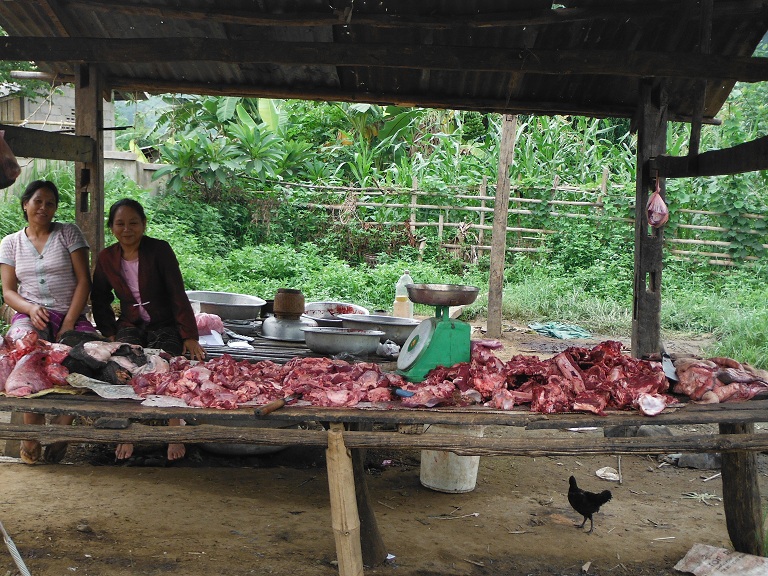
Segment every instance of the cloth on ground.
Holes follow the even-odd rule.
[[[538,333],[560,339],[589,338],[592,336],[590,332],[576,325],[557,322],[548,322],[544,323],[529,323],[528,327]]]

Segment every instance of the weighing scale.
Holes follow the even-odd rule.
[[[407,289],[412,302],[436,306],[435,316],[422,321],[412,332],[401,349],[397,363],[398,373],[408,381],[417,382],[423,381],[428,372],[439,366],[449,367],[461,362],[468,362],[470,358],[470,326],[463,322],[450,318],[449,307],[473,303],[478,293],[478,287],[449,284],[408,284]]]

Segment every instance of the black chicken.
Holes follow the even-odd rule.
[[[610,490],[605,490],[599,493],[588,492],[578,487],[574,476],[570,476],[569,483],[568,500],[573,509],[583,516],[585,520],[577,527],[582,528],[585,524],[588,518],[590,522],[590,528],[588,533],[592,533],[593,529],[593,520],[592,515],[599,510],[602,505],[611,500],[612,496]]]

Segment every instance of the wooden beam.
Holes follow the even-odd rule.
[[[350,449],[386,448],[396,450],[447,450],[463,456],[516,456],[537,457],[557,455],[582,456],[600,454],[658,454],[719,452],[723,453],[768,451],[768,434],[759,433],[751,434],[736,433],[724,434],[686,434],[678,436],[629,437],[536,437],[536,442],[528,435],[517,437],[479,437],[454,434],[403,434],[395,432],[347,432],[342,432],[344,445]],[[132,423],[128,428],[109,429],[86,426],[40,425],[13,424],[0,422],[0,438],[40,440],[45,443],[60,441],[94,443],[145,442],[171,443],[175,442],[192,443],[210,442],[267,445],[328,446],[330,432],[289,428],[236,427],[211,425],[181,426],[150,426]]]
[[[577,115],[599,118],[615,117],[620,118],[633,117],[636,107],[618,105],[608,108],[604,106],[578,103],[549,101],[527,101],[511,99],[471,98],[382,92],[346,91],[339,89],[314,89],[310,92],[302,88],[250,85],[215,84],[199,82],[170,81],[146,78],[111,77],[107,80],[110,88],[123,94],[133,94],[142,99],[145,93],[154,94],[178,93],[217,96],[239,95],[246,97],[256,97],[368,103],[373,104],[494,112],[505,114],[566,115]],[[670,114],[669,121],[690,122],[691,116]],[[719,126],[722,122],[716,118],[707,117],[703,122]]]
[[[691,132],[689,142],[689,156],[696,156],[699,152],[700,137],[704,108],[705,110],[706,92],[706,80],[702,79],[698,79],[695,84],[694,104],[693,113],[693,120],[691,124]],[[711,48],[711,36],[713,9],[713,0],[702,0],[700,7],[701,18],[700,21],[700,32],[699,53],[704,54],[710,54]]]
[[[95,149],[95,143],[90,137],[63,134],[14,126],[0,125],[0,129],[5,130],[5,138],[15,155],[22,157],[72,161],[85,161],[93,157]]]
[[[76,66],[75,101],[76,134],[90,137],[94,143],[94,154],[89,160],[75,163],[75,212],[76,220],[90,246],[91,254],[96,256],[104,246],[104,157],[103,134],[103,77],[96,66],[84,64]],[[94,256],[90,265],[96,265]]]
[[[119,0],[73,0],[67,3],[74,8],[83,8],[143,18],[156,18],[197,21],[205,19],[226,24],[270,27],[274,26],[295,27],[344,25],[355,26],[373,26],[383,28],[410,28],[414,26],[433,29],[455,28],[457,19],[467,28],[509,27],[558,24],[596,19],[624,19],[643,20],[681,15],[685,2],[681,0],[675,1],[647,2],[642,5],[588,7],[477,13],[455,14],[442,17],[439,13],[419,14],[395,14],[380,12],[368,12],[354,9],[349,13],[329,6],[326,12],[285,12],[275,13],[228,9],[221,7],[206,9],[164,7],[160,8]],[[715,14],[752,14],[756,16],[764,14],[764,4],[761,0],[743,1],[725,1],[719,0]]]
[[[634,51],[628,52],[601,50],[540,50],[519,48],[383,44],[344,44],[328,42],[291,42],[202,38],[74,38],[1,37],[0,42],[0,59],[14,61],[104,63],[197,62],[259,63],[302,66],[365,67],[405,69],[453,70],[471,72],[513,72],[555,75],[570,74],[606,75],[633,77],[705,78],[749,82],[768,81],[768,58]]]
[[[488,307],[486,335],[490,338],[500,338],[502,331],[502,315],[504,270],[506,259],[506,249],[510,184],[509,176],[510,166],[514,159],[517,119],[517,115],[505,115],[503,119],[500,148],[498,173],[493,218],[492,241],[490,261]]]
[[[754,171],[768,170],[768,135],[755,140],[734,146],[730,148],[704,152],[692,157],[677,157],[661,155],[649,160],[649,170],[658,171],[661,176],[669,178],[712,176],[736,174]]]
[[[665,85],[648,79],[641,84],[639,107],[635,216],[635,242],[632,333],[631,352],[633,357],[640,358],[661,352],[661,293],[663,242],[663,228],[654,228],[649,226],[646,206],[652,189],[657,185],[664,196],[664,181],[648,169],[648,159],[663,153],[666,148],[667,118],[667,97]]]

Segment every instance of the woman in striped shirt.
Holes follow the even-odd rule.
[[[59,204],[59,193],[55,184],[49,181],[37,180],[29,184],[21,198],[21,206],[28,225],[21,230],[5,237],[0,244],[0,273],[4,302],[16,312],[7,336],[13,340],[35,330],[41,338],[54,342],[65,332],[72,330],[96,332],[84,315],[84,310],[91,288],[88,260],[89,246],[79,228],[74,224],[52,222]],[[21,458],[25,463],[34,463],[40,459],[42,450],[38,441],[22,441]],[[66,442],[47,445],[44,457],[47,461],[61,461],[66,450]],[[45,424],[45,414],[24,414],[24,422],[28,424]],[[66,424],[71,423],[72,417],[59,416],[55,423]]]

